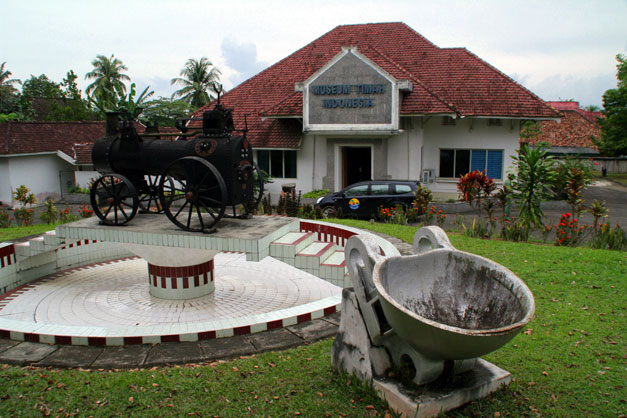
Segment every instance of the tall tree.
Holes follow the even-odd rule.
[[[160,126],[174,127],[177,118],[187,118],[193,110],[190,104],[181,100],[173,100],[169,98],[159,97],[160,98],[144,103],[145,108],[139,121],[156,123]]]
[[[103,55],[99,55],[92,61],[93,69],[85,75],[85,80],[94,80],[86,89],[87,95],[95,98],[103,103],[110,104],[116,103],[126,95],[126,86],[124,82],[130,81],[130,77],[123,73],[129,69],[117,58],[112,54],[109,59]]]
[[[603,94],[603,118],[599,119],[599,123],[601,127],[601,136],[600,140],[594,140],[602,154],[610,156],[616,156],[627,155],[627,56],[619,54],[615,57],[618,62],[617,67],[617,88],[608,90]]]
[[[0,66],[0,114],[8,114],[18,110],[18,105],[17,100],[19,92],[15,86],[22,83],[19,79],[14,79],[10,80],[12,73],[5,68],[6,62],[3,62]]]
[[[58,103],[63,96],[63,93],[59,84],[49,79],[44,73],[39,76],[32,75],[29,79],[25,80],[22,86],[22,92],[19,99],[20,106],[20,110],[24,118],[28,120],[43,120],[48,119],[48,115],[52,112],[54,104]]]
[[[181,77],[175,78],[171,80],[171,85],[178,85],[183,87],[173,93],[172,98],[180,98],[191,105],[193,107],[197,108],[206,104],[215,98],[214,93],[217,94],[221,89],[219,82],[221,73],[205,56],[198,60],[192,58],[187,61],[184,68],[180,72]]]

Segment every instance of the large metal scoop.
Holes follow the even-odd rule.
[[[402,366],[410,360],[418,373],[417,383],[432,380],[445,368],[443,362],[473,359],[496,350],[513,338],[532,318],[535,308],[534,299],[529,289],[513,272],[486,258],[456,250],[441,229],[436,227],[420,228],[414,238],[414,248],[417,255],[382,258],[374,242],[361,236],[350,237],[346,249],[347,266],[372,343],[386,346],[391,353],[395,365]],[[474,360],[465,366],[466,370],[474,364]]]

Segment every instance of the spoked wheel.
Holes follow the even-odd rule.
[[[254,161],[251,164],[250,170],[244,171],[245,175],[254,175],[253,188],[253,198],[247,203],[230,206],[225,216],[226,217],[247,219],[252,217],[253,212],[258,208],[264,193],[264,184],[262,172]]]
[[[139,213],[163,213],[163,209],[159,197],[159,185],[161,176],[156,176],[146,175],[142,185],[139,189]]]
[[[181,229],[194,232],[212,232],[213,228],[223,216],[226,208],[227,194],[226,186],[222,177],[217,169],[211,164],[205,160],[197,157],[184,157],[175,161],[167,167],[162,176],[159,185],[159,196],[164,212],[171,221]]]
[[[96,180],[91,188],[90,199],[94,212],[100,219],[102,223],[109,225],[122,225],[127,223],[136,215],[139,204],[139,198],[135,187],[131,181],[122,175],[114,174],[107,174]]]

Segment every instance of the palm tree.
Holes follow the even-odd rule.
[[[181,85],[183,87],[173,93],[172,98],[180,97],[184,101],[196,108],[205,105],[215,98],[211,93],[218,93],[221,89],[219,82],[219,78],[221,73],[205,56],[198,60],[192,58],[187,61],[184,68],[179,72],[182,77],[171,79],[171,85]]]
[[[17,89],[14,86],[14,84],[21,84],[21,80],[17,79],[9,80],[12,73],[6,69],[5,71],[5,66],[6,62],[3,62],[0,66],[0,89],[4,90],[5,89],[10,93],[14,94],[17,93]]]
[[[130,81],[130,77],[122,72],[129,70],[120,59],[116,59],[112,53],[110,59],[102,55],[98,55],[92,63],[94,69],[85,75],[85,79],[94,81],[86,88],[86,94],[99,97],[103,103],[115,103],[120,98],[126,96],[126,90],[125,81]]]
[[[17,109],[17,96],[19,92],[14,86],[16,84],[21,84],[21,81],[17,79],[9,80],[12,73],[5,69],[6,62],[3,62],[0,66],[0,113],[11,113]]]

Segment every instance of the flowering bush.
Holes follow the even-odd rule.
[[[580,226],[578,223],[578,219],[573,217],[570,213],[566,213],[561,216],[559,224],[556,227],[556,245],[561,246],[576,246],[582,239],[584,230],[589,226]]]
[[[72,222],[78,220],[78,216],[72,213],[70,209],[66,208],[65,210],[59,211],[59,218],[62,224],[63,223],[67,223]]]
[[[437,225],[441,228],[443,228],[447,215],[443,213],[443,211],[442,210],[438,210],[438,211],[436,214],[436,219]]]
[[[437,211],[437,209],[435,206],[431,206],[424,214],[423,219],[423,224],[425,225],[429,225],[433,224],[434,219]]]
[[[388,207],[380,206],[379,209],[378,216],[379,220],[383,222],[404,225],[408,223],[406,214],[405,213],[405,209],[402,205],[398,205],[394,207]]]
[[[33,209],[23,207],[14,209],[14,213],[16,222],[16,224],[23,226],[27,226],[32,225],[33,221]]]
[[[78,212],[82,219],[83,218],[88,218],[92,216],[94,212],[93,211],[90,207],[85,204],[84,204],[79,207]]]
[[[9,211],[3,206],[0,203],[0,228],[7,228],[10,224],[13,219],[10,215]]]
[[[548,237],[548,236],[553,229],[555,227],[554,226],[551,220],[550,224],[545,224],[540,228],[541,234],[542,232],[543,240],[546,241]]]

